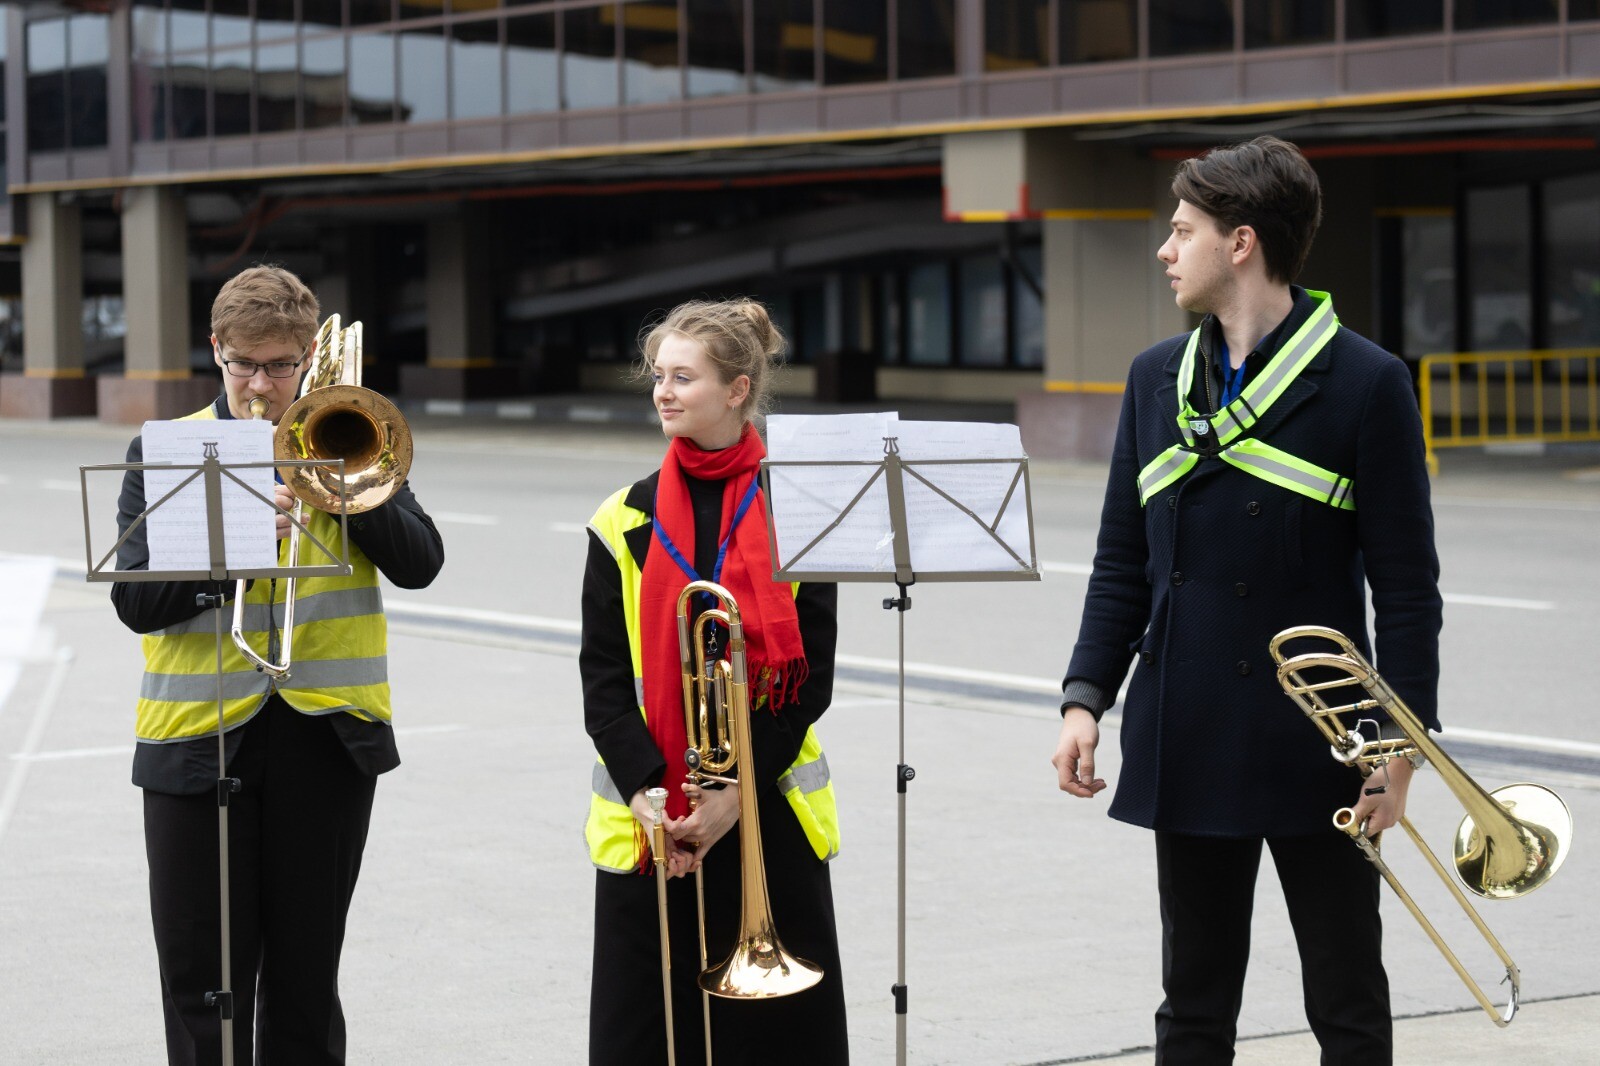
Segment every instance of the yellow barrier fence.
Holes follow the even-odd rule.
[[[1438,448],[1518,442],[1600,441],[1600,348],[1575,349],[1525,350],[1429,354],[1421,359],[1419,368],[1421,412],[1429,471],[1438,472]]]

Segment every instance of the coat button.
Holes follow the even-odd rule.
[[[1177,501],[1175,495],[1167,497],[1167,506],[1171,509],[1175,509]]]
[[[1251,667],[1248,661],[1241,661],[1236,665],[1236,669],[1239,675],[1246,676],[1250,674]]]
[[[1253,516],[1259,514],[1262,509],[1258,501],[1250,501],[1246,507],[1247,513]]]
[[[1141,652],[1141,659],[1144,665],[1152,665],[1154,656],[1152,652],[1148,651]]]
[[[1235,590],[1238,597],[1245,597],[1248,593],[1248,588],[1246,584],[1242,582],[1235,584]]]
[[[1182,573],[1174,570],[1171,575],[1171,582],[1174,586],[1181,585],[1184,579]]]

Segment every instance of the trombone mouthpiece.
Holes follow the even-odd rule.
[[[252,418],[264,418],[270,407],[270,403],[265,397],[257,396],[251,398],[248,404],[248,409]]]
[[[646,790],[645,794],[653,812],[659,818],[665,807],[668,795],[666,788],[656,787]]]

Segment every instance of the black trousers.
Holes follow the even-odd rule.
[[[375,778],[359,773],[327,717],[302,716],[274,697],[249,723],[229,771],[243,783],[229,806],[232,989],[234,993],[234,1051],[236,1063],[269,1066],[317,1066],[345,1061],[345,1025],[336,984],[346,917],[359,872],[375,788]],[[218,809],[214,793],[176,796],[145,790],[144,813],[152,916],[160,969],[169,1063],[173,1066],[205,1066],[222,1062],[220,1012],[204,1003],[205,993],[221,989]]]
[[[1254,889],[1263,845],[1262,838],[1216,838],[1157,832],[1155,836],[1163,936],[1163,983],[1166,999],[1156,1013],[1157,1063],[1161,1066],[1208,1066],[1231,1063],[1249,952]],[[1392,1061],[1392,1028],[1387,977],[1382,963],[1378,873],[1354,844],[1332,827],[1327,832],[1308,836],[1265,839],[1281,881],[1300,957],[1306,1017],[1322,1048],[1322,1066],[1388,1066]]]
[[[806,991],[781,998],[749,1001],[711,1000],[714,1059],[721,1066],[846,1066],[848,1049],[844,998],[828,866],[816,857],[783,795],[773,786],[759,796],[759,818],[774,925],[787,951],[823,968],[823,981]],[[655,876],[622,875],[601,871],[597,875],[589,1061],[592,1066],[665,1066],[667,1060]],[[692,876],[668,881],[675,1039],[678,1063],[704,1063],[702,997],[696,981],[700,968],[695,884]],[[703,866],[707,915],[707,956],[713,966],[727,957],[738,932],[740,900],[738,825],[713,848]]]

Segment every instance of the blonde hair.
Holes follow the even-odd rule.
[[[311,348],[318,326],[320,309],[316,297],[296,275],[282,267],[265,265],[248,268],[236,275],[223,285],[214,300],[211,315],[211,329],[220,347],[237,351],[249,351],[265,343],[286,341],[303,350]]]
[[[782,361],[787,342],[780,330],[774,325],[764,304],[752,299],[742,298],[723,301],[690,301],[679,305],[653,324],[647,324],[639,343],[642,359],[637,374],[644,379],[651,375],[661,343],[670,335],[679,335],[701,344],[722,383],[728,386],[741,375],[748,377],[751,387],[740,411],[746,421],[754,421],[765,415],[770,402],[771,369]]]

